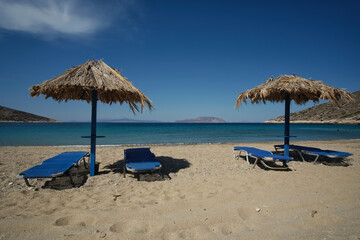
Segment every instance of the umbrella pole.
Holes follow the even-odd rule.
[[[285,98],[285,121],[284,138],[284,156],[289,157],[289,147],[290,129],[290,94],[287,92],[286,91]]]
[[[95,163],[96,145],[96,123],[97,119],[96,115],[97,109],[97,92],[98,91],[94,90],[92,92],[92,109],[91,128],[91,146],[90,165],[90,176],[95,176]]]

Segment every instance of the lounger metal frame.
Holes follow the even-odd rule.
[[[258,161],[266,168],[276,170],[283,170],[290,169],[287,165],[285,160],[276,159],[272,157],[259,157],[251,154],[251,152],[249,152],[244,149],[237,149],[233,148],[233,151],[234,157],[237,161],[240,157],[242,152],[244,152],[248,166],[251,167],[251,165],[249,161],[249,156],[250,156],[256,159],[252,167],[253,169],[257,165]],[[275,163],[277,161],[281,161],[283,164],[283,166],[279,166],[275,167],[274,166],[270,166],[263,161],[263,160],[267,160],[272,161]],[[239,151],[238,155],[237,153],[236,155],[236,151]],[[270,153],[272,154],[273,153],[269,152]],[[263,149],[262,151],[264,151]]]
[[[299,148],[294,147],[294,145],[289,145],[289,149],[298,153],[300,156],[303,162],[305,161],[303,154],[315,156],[315,158],[312,164],[315,164],[321,156],[324,156],[330,158],[343,158],[348,156],[341,156],[334,154],[335,155],[328,154],[330,155],[317,154],[315,150],[316,150],[320,151],[318,152],[325,151],[320,149],[314,148],[314,151],[312,151],[304,149],[298,149],[302,147],[303,146],[298,146]],[[283,146],[284,145],[274,145],[275,151],[278,152],[278,149],[284,149]],[[306,148],[312,148],[310,147],[303,147]],[[334,152],[336,152],[335,150]]]

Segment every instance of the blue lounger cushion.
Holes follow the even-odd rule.
[[[322,150],[320,151],[311,151],[313,154],[326,156],[331,157],[347,157],[352,155],[352,154],[345,152],[336,151],[328,150]]]
[[[76,152],[65,152],[44,161],[40,164],[20,173],[19,172],[19,176],[25,178],[46,178],[58,176],[66,173],[69,169],[75,165],[87,155],[88,155],[88,152],[82,151],[78,151]]]
[[[157,161],[155,156],[150,150],[150,148],[136,148],[132,149],[125,149],[124,152],[125,163],[124,176],[125,174],[125,170],[135,173],[137,172],[141,172],[154,171],[158,170],[162,167],[160,163]]]
[[[268,151],[262,150],[257,148],[249,147],[234,147],[234,150],[245,151],[252,156],[261,158],[265,159],[269,158],[275,160],[286,161],[288,162],[292,160],[292,159],[293,158],[280,155],[274,154]]]
[[[129,162],[145,162],[150,161],[156,159],[154,154],[151,152],[149,148],[135,148],[133,149],[126,149],[125,152],[126,161]]]
[[[126,166],[129,171],[138,171],[136,172],[145,171],[150,171],[155,170],[160,167],[161,167],[161,164],[158,162],[134,162],[132,163],[127,163]]]
[[[71,163],[64,163],[62,164],[45,164],[37,165],[19,174],[20,175],[21,175],[25,178],[44,178],[55,177],[63,174],[73,166],[73,164]]]
[[[88,154],[88,152],[84,151],[74,151],[72,152],[64,152],[56,156],[50,158],[42,162],[42,164],[47,164],[65,163],[71,163],[75,164]]]

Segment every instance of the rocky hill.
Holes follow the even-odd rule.
[[[29,113],[12,109],[1,106],[0,107],[0,122],[56,122],[58,121],[48,118]]]
[[[175,121],[175,123],[226,123],[226,121],[222,119],[214,117],[197,117],[199,118],[192,119],[188,119]]]
[[[347,102],[341,101],[339,105],[329,102],[318,105],[304,110],[293,113],[291,113],[290,118],[291,123],[322,123],[345,124],[360,124],[360,91],[358,91],[353,93],[355,97],[355,102]],[[284,122],[284,116],[282,116],[266,121],[266,123],[273,123]]]

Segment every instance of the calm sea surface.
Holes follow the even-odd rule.
[[[164,123],[98,123],[97,128],[97,135],[102,135],[107,137],[97,139],[97,145],[144,145],[167,144],[192,144],[215,143],[248,142],[259,142],[282,141],[283,129],[283,124],[241,123],[213,124],[186,124]],[[65,146],[86,145],[90,145],[90,140],[80,136],[90,136],[90,123],[0,123],[0,146]],[[334,125],[312,124],[292,124],[290,129],[291,135],[296,136],[290,141],[329,140],[360,139],[360,125]]]

